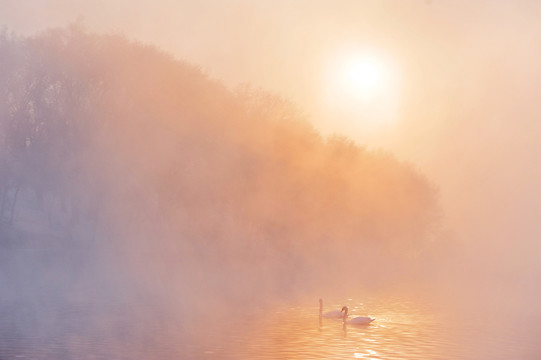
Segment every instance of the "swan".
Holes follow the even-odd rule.
[[[344,306],[341,311],[343,311],[343,320],[344,324],[359,325],[365,325],[369,324],[373,321],[375,320],[375,319],[368,317],[355,317],[351,319],[347,320],[348,312],[348,307]]]
[[[320,317],[331,318],[339,319],[343,317],[343,310],[334,310],[323,313],[323,301],[320,297],[319,301],[319,305],[320,305],[319,309],[319,313]]]

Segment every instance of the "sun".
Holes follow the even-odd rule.
[[[384,131],[391,131],[397,121],[401,104],[402,84],[402,79],[399,65],[389,52],[374,48],[364,48],[350,46],[329,51],[325,64],[324,77],[322,83],[322,114],[329,118],[336,128],[351,133],[380,133]]]
[[[339,65],[338,84],[343,97],[349,97],[353,100],[366,102],[370,101],[379,96],[385,89],[386,84],[385,73],[385,66],[382,61],[373,56],[367,55],[356,55],[342,61],[342,64]]]

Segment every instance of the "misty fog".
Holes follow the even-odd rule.
[[[86,320],[91,322],[120,307],[127,312],[135,330],[142,320],[148,325],[164,317],[178,317],[180,330],[188,323],[238,315],[247,307],[260,308],[311,291],[355,286],[379,288],[386,284],[407,281],[408,261],[431,249],[430,241],[437,232],[440,215],[436,188],[419,171],[386,152],[366,150],[344,136],[321,137],[290,101],[245,85],[233,93],[196,68],[155,49],[119,37],[87,34],[75,26],[49,31],[35,38],[21,38],[6,31],[2,35],[3,77],[2,129],[3,183],[2,189],[3,243],[6,248],[3,292],[7,303],[27,314],[22,318],[15,316],[13,328],[21,332],[55,332],[56,313],[87,302],[97,315]],[[198,333],[193,329],[186,329],[186,339]]]
[[[148,10],[142,3],[133,4],[134,15],[115,23],[115,15],[126,10],[126,4],[117,0],[102,18],[94,5],[61,5],[57,11],[31,0],[24,7],[1,0],[0,24],[7,23],[0,36],[0,358],[63,358],[214,358],[209,349],[223,349],[225,358],[253,358],[253,354],[232,356],[246,337],[258,345],[275,337],[257,334],[274,322],[251,321],[273,314],[280,324],[293,308],[308,319],[321,296],[329,306],[362,303],[356,311],[380,311],[380,322],[369,335],[392,325],[390,314],[406,304],[392,299],[420,299],[412,314],[425,303],[453,320],[436,322],[468,349],[467,355],[416,355],[421,358],[538,358],[541,350],[534,342],[541,332],[539,302],[541,211],[539,152],[541,133],[536,95],[540,84],[539,6],[526,0],[514,3],[490,2],[339,2],[335,7],[321,0],[308,10],[304,2],[277,2],[276,9],[259,3],[177,5],[170,1]],[[366,120],[379,116],[377,112],[340,113],[322,100],[321,80],[315,70],[328,60],[322,53],[334,50],[333,40],[342,36],[385,48],[401,67],[401,99],[391,106],[397,123],[377,129]],[[149,26],[182,8],[180,25]],[[299,332],[277,334],[276,348]],[[48,15],[31,21],[30,8]],[[390,332],[376,340],[387,346]],[[468,319],[467,329],[459,328],[463,318]]]

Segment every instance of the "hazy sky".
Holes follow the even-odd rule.
[[[0,23],[19,34],[30,34],[54,26],[63,26],[78,19],[92,32],[121,32],[132,38],[152,43],[184,59],[202,66],[211,76],[221,79],[229,85],[248,82],[291,98],[310,114],[315,126],[323,132],[341,132],[362,143],[391,149],[400,158],[413,161],[441,187],[442,198],[450,224],[482,243],[498,243],[506,253],[511,248],[500,244],[518,243],[511,247],[521,255],[541,258],[541,251],[536,241],[541,235],[537,222],[541,213],[541,163],[541,109],[537,94],[541,93],[541,3],[533,0],[506,1],[502,0],[277,0],[271,1],[227,0],[0,0]],[[341,93],[333,84],[343,61],[357,53],[368,53],[377,58],[390,79],[387,87],[372,100],[361,104],[336,96]]]

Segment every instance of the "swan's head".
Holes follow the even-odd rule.
[[[347,313],[348,311],[348,307],[347,306],[343,306],[341,310],[343,312]]]

